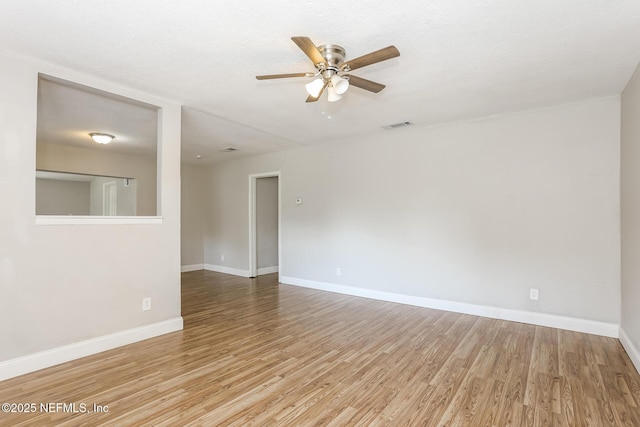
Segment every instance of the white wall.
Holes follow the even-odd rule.
[[[256,238],[257,260],[258,274],[261,274],[261,270],[272,272],[273,268],[278,266],[278,177],[267,177],[256,179]]]
[[[640,370],[640,200],[640,66],[624,91],[622,97],[621,144],[621,208],[622,252],[622,312],[621,339],[638,370]]]
[[[187,164],[182,164],[181,171],[181,264],[185,270],[198,269],[202,269],[204,262],[204,246],[205,222],[207,218],[206,205],[210,196],[208,188],[207,171],[207,167]]]
[[[134,340],[181,327],[180,304],[180,105],[84,75],[0,52],[0,192],[3,202],[0,212],[0,346],[0,378],[6,377]],[[36,225],[35,197],[37,83],[38,71],[160,106],[162,110],[161,200],[163,217],[160,224],[143,223],[133,218],[125,226],[102,223],[87,225]],[[152,297],[152,311],[142,312],[141,307],[142,297]]]
[[[212,190],[211,218],[205,242],[205,263],[220,264],[220,254],[225,254],[225,266],[243,271],[248,269],[247,204],[248,174],[281,170],[282,247],[281,278],[297,284],[340,285],[352,289],[405,295],[604,322],[616,330],[620,321],[619,152],[620,97],[610,97],[550,108],[437,127],[414,127],[373,134],[368,138],[339,141],[215,165],[210,174]],[[540,301],[529,300],[529,288],[540,289]],[[303,197],[303,205],[295,205],[295,197]],[[336,267],[342,268],[342,276],[336,276]]]

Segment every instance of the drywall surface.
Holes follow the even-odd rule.
[[[205,208],[207,219],[205,228],[204,249],[205,264],[240,270],[249,275],[249,174],[278,172],[292,151],[286,151],[245,158],[241,161],[233,161],[214,166],[208,168],[207,176],[210,193],[206,200]]]
[[[36,214],[41,215],[90,215],[90,182],[67,181],[41,178],[36,178]]]
[[[32,61],[0,52],[0,186],[3,202],[0,216],[0,362],[10,360],[96,338],[180,318],[180,105],[88,76],[44,63]],[[35,211],[37,79],[39,72],[157,105],[162,108],[161,162],[162,176],[161,186],[162,224],[139,224],[133,219],[128,224],[60,225],[37,225]],[[141,305],[143,297],[152,297],[152,310],[143,312]]]
[[[181,266],[200,265],[204,264],[204,238],[206,215],[205,207],[207,206],[206,199],[210,197],[208,189],[207,170],[205,167],[186,164],[181,164]]]
[[[640,347],[640,198],[640,68],[638,68],[622,95],[621,144],[621,224],[622,258],[622,328],[637,351]],[[640,356],[639,352],[636,357]]]
[[[223,254],[227,268],[248,269],[248,174],[281,170],[281,276],[364,289],[565,316],[620,324],[619,150],[620,130],[620,97],[608,97],[566,105],[434,127],[410,126],[367,138],[338,141],[214,165],[210,172],[212,196],[208,209],[210,218],[205,239],[205,263],[218,264]],[[539,301],[529,300],[529,288],[539,289]],[[295,198],[303,198],[303,204],[295,205]]]

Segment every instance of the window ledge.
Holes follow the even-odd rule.
[[[36,215],[36,225],[122,225],[163,224],[163,217],[159,216],[92,216],[56,215]]]

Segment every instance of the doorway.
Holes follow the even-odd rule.
[[[272,173],[255,174],[249,175],[249,201],[250,217],[249,231],[250,265],[249,272],[250,277],[256,277],[260,275],[281,272],[280,227],[280,172],[270,172]]]

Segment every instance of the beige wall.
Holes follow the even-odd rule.
[[[551,108],[435,127],[409,127],[356,139],[344,140],[215,165],[209,173],[212,193],[205,248],[205,263],[219,264],[220,254],[225,254],[225,267],[248,270],[248,174],[281,171],[282,258],[280,262],[280,276],[317,283],[343,285],[368,291],[377,291],[585,319],[614,324],[620,323],[619,152],[620,128],[620,97],[610,97]],[[540,300],[529,300],[529,288],[540,289]],[[297,197],[305,199],[302,205],[294,204]],[[336,267],[342,268],[342,276],[336,276]]]
[[[50,179],[36,178],[36,215],[90,215],[90,182],[69,181]]]
[[[210,196],[205,199],[206,204],[207,220],[205,229],[204,250],[204,262],[208,264],[242,271],[245,276],[249,274],[249,244],[248,228],[249,224],[248,207],[249,194],[248,183],[248,175],[256,173],[269,173],[280,170],[286,158],[294,153],[292,150],[276,153],[246,158],[238,162],[227,162],[210,167],[207,172],[207,178],[210,189]]]
[[[206,209],[210,195],[207,177],[207,168],[203,166],[198,166],[186,164],[182,164],[181,169],[181,256],[181,266],[196,266],[201,267],[204,263],[204,238],[205,222],[207,219],[207,213]]]
[[[636,366],[640,369],[640,225],[640,67],[636,72],[624,91],[622,96],[621,169],[621,196],[622,272],[622,329],[626,334],[634,349],[627,348],[628,352],[635,357]]]
[[[124,331],[135,330],[173,320],[180,322],[180,105],[65,69],[16,57],[0,51],[0,190],[3,200],[0,212],[0,344],[0,378],[12,365],[8,360],[32,360],[20,357],[67,346],[77,346],[79,342],[117,336]],[[76,82],[159,106],[162,110],[162,181],[161,185],[162,219],[160,224],[142,223],[133,219],[126,224],[108,224],[36,225],[35,196],[37,89],[38,72]],[[152,297],[152,310],[143,312],[141,307],[142,297]],[[45,358],[54,353],[47,352],[38,357]]]
[[[157,203],[157,158],[138,156],[98,149],[93,149],[55,144],[38,143],[36,154],[36,169],[44,170],[96,175],[135,178],[136,180],[137,204],[137,215],[144,216],[155,216]]]
[[[257,265],[258,269],[278,266],[278,177],[269,177],[256,179],[256,235]]]

